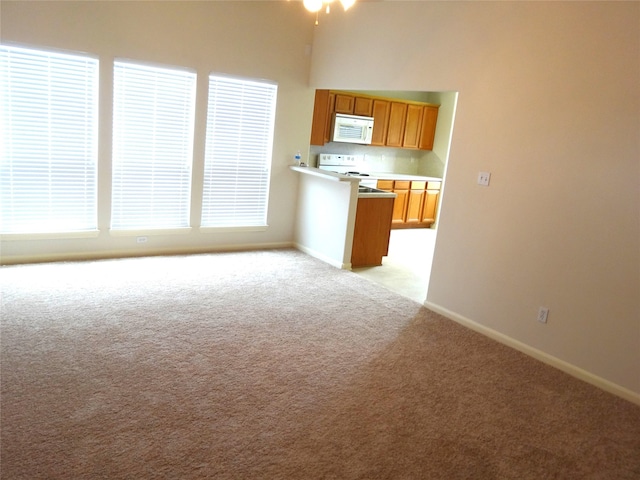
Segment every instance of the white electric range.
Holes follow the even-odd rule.
[[[368,187],[375,188],[378,181],[374,178],[370,178],[369,174],[365,172],[364,155],[328,154],[319,154],[318,159],[318,168],[324,170],[330,171],[341,174],[359,178],[361,187]]]

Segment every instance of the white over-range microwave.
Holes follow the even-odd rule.
[[[371,117],[358,116],[343,114],[335,114],[333,123],[332,136],[331,138],[333,142],[353,143],[362,144],[371,144],[372,138],[374,119]]]

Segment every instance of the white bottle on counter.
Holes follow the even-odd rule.
[[[306,166],[302,161],[301,152],[298,150],[295,155],[294,160],[295,158],[295,165],[298,166],[302,167]]]

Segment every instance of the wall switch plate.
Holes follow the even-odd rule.
[[[138,236],[137,238],[136,236],[136,241],[138,244],[142,243],[146,243],[148,239],[147,238],[146,236]]]
[[[548,315],[550,310],[546,307],[542,307],[542,305],[539,309],[537,318],[538,322],[543,323],[547,323]]]
[[[489,186],[490,178],[491,175],[490,172],[479,172],[478,174],[477,183],[480,185],[485,186]]]

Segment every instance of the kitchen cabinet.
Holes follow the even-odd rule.
[[[331,132],[332,120],[335,113],[351,114],[363,116],[370,116],[374,118],[374,127],[371,145],[411,149],[432,150],[433,146],[439,106],[425,103],[328,90],[316,90],[312,128],[310,144],[321,146],[331,141]]]
[[[376,146],[386,146],[388,128],[390,107],[390,102],[386,100],[375,99],[372,103],[372,116],[374,119],[374,125],[372,135],[372,140],[371,145]]]
[[[368,97],[362,97],[356,96],[354,99],[354,103],[353,114],[355,115],[371,117],[373,108],[373,99]]]
[[[314,110],[313,114],[312,127],[310,142],[311,145],[324,145],[326,142],[326,137],[330,129],[331,114],[330,109],[330,92],[327,90],[316,90],[315,95]]]
[[[354,114],[354,108],[355,100],[354,96],[336,93],[335,96],[335,102],[334,113],[349,114]]]
[[[423,150],[432,150],[434,141],[438,112],[438,107],[432,106],[424,106],[422,112],[422,117],[420,131],[420,138],[418,147]]]
[[[352,267],[378,266],[382,264],[382,258],[388,254],[394,198],[359,198],[357,204],[351,260]]]
[[[404,135],[407,110],[407,104],[399,102],[391,102],[390,108],[388,129],[387,130],[387,138],[386,145],[393,147],[402,147],[402,143]]]
[[[405,221],[406,212],[408,203],[410,182],[406,181],[395,181],[393,187],[392,192],[396,194],[396,198],[394,204],[392,224],[403,224]]]
[[[405,148],[409,148],[418,149],[421,136],[421,131],[424,106],[409,104],[407,108],[402,146]]]
[[[393,191],[394,184],[394,180],[377,180],[377,188],[381,190],[388,191]]]
[[[327,114],[325,122],[324,135],[324,142],[327,143],[331,141],[332,134],[333,118],[335,107],[335,94],[329,91],[328,100],[328,105]]]
[[[377,188],[381,190],[392,192],[396,194],[396,198],[394,199],[392,217],[392,224],[403,224],[407,205],[410,182],[395,182],[392,180],[377,180]]]
[[[397,194],[394,202],[392,220],[392,228],[422,228],[431,226],[435,222],[440,192],[441,182],[425,181],[410,181],[378,180],[377,184],[377,188],[381,190],[390,191]]]
[[[408,224],[416,224],[421,223],[423,212],[423,202],[425,195],[426,182],[420,181],[412,181],[410,189],[408,193],[407,207],[404,222]]]
[[[424,205],[422,211],[421,222],[430,225],[435,222],[441,186],[441,182],[428,182],[425,191]]]

